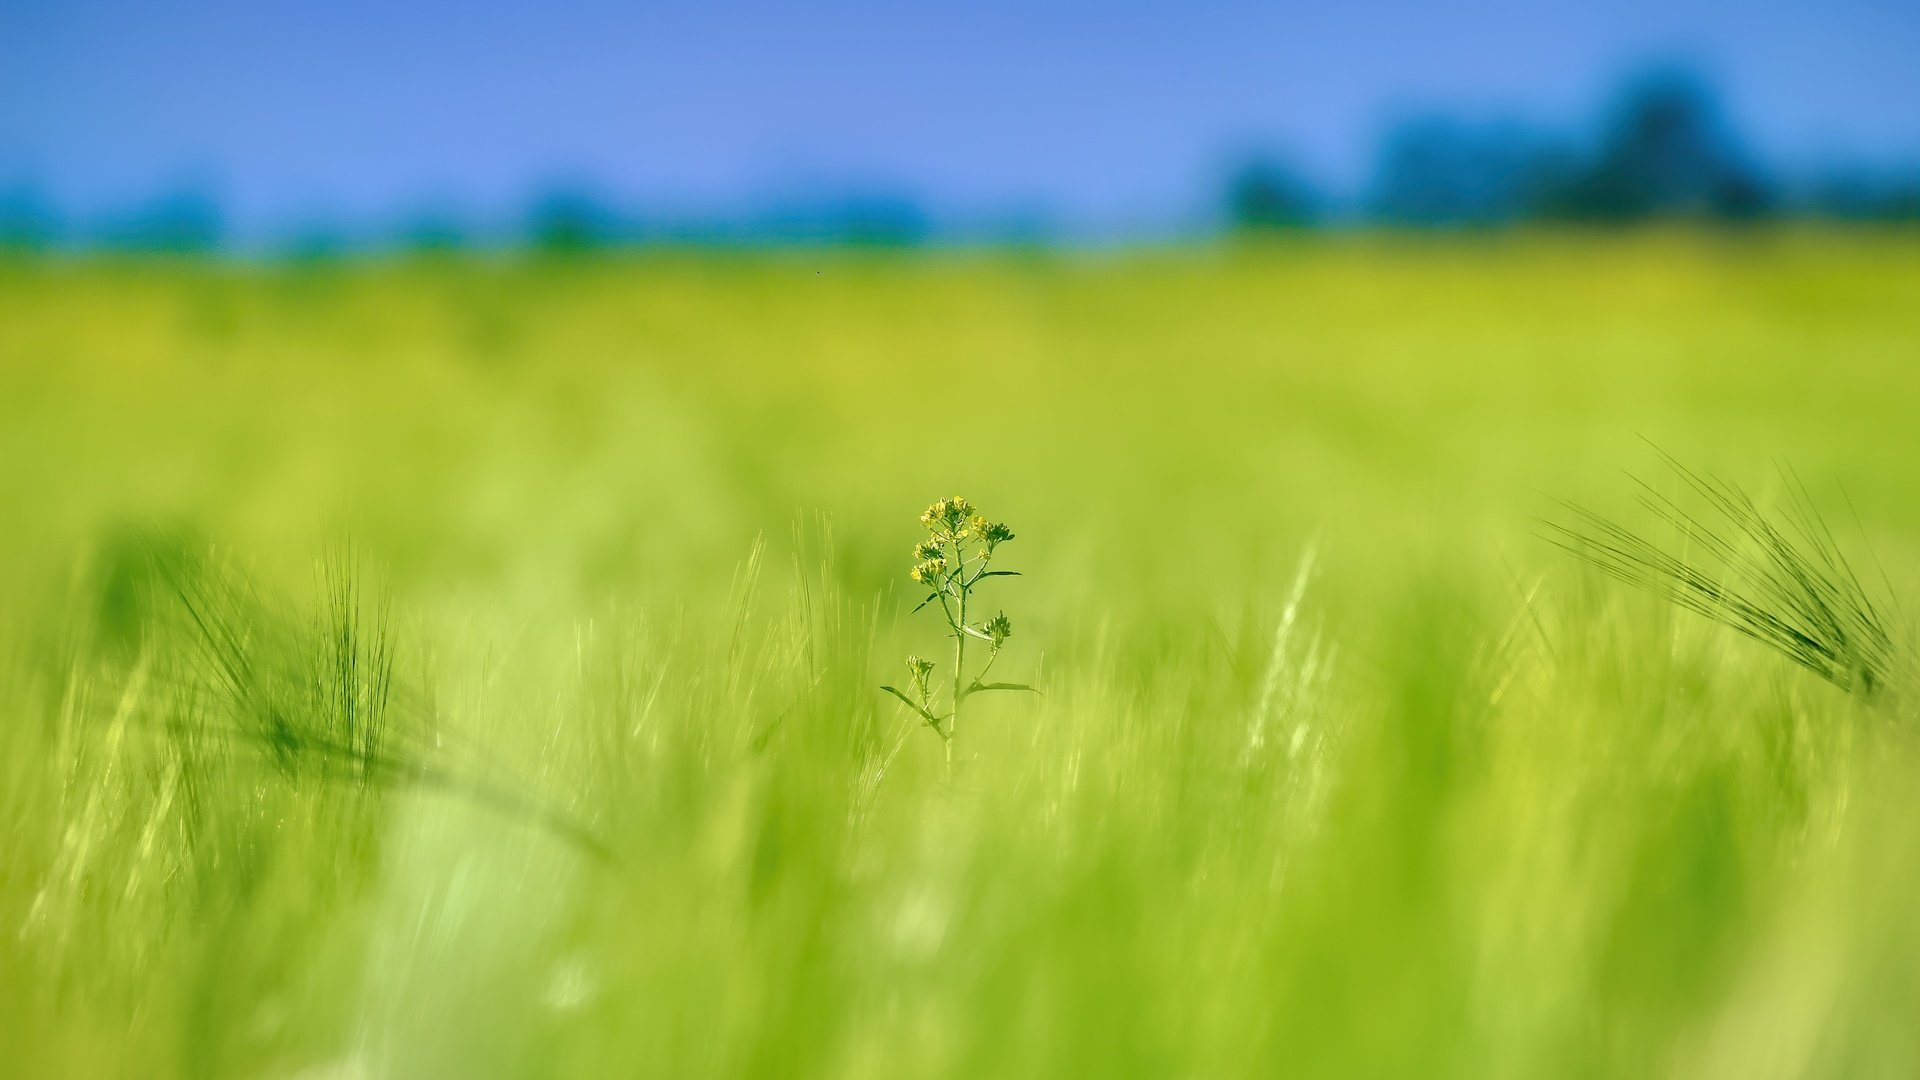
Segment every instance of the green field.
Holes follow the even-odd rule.
[[[1649,443],[1773,499],[1790,464],[1875,587],[1914,599],[1920,578],[1920,237],[1782,235],[1313,240],[1266,248],[1092,254],[662,253],[563,260],[456,258],[278,267],[92,260],[0,263],[0,1073],[31,1077],[924,1076],[1901,1077],[1920,1075],[1920,721],[1909,704],[1854,699],[1738,635],[1607,580],[1539,538],[1563,498],[1645,525],[1628,471],[1675,490]],[[997,671],[1042,689],[971,702],[949,779],[938,739],[877,688],[944,644],[907,573],[923,506],[958,492],[1017,529],[996,594],[1017,628]]]

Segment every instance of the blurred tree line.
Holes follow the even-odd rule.
[[[1857,168],[1802,181],[1770,171],[1744,148],[1707,81],[1687,71],[1664,70],[1635,76],[1622,88],[1593,133],[1583,140],[1508,122],[1479,123],[1443,115],[1413,117],[1392,127],[1381,141],[1371,179],[1356,205],[1346,208],[1345,219],[1409,228],[1455,228],[1538,222],[1622,226],[1665,220],[1735,224],[1786,216],[1881,222],[1920,222],[1920,173]],[[1321,195],[1303,173],[1277,158],[1259,156],[1243,163],[1227,184],[1226,215],[1233,226],[1251,231],[1324,225],[1342,215],[1343,208]]]
[[[1389,128],[1381,138],[1371,175],[1359,191],[1339,199],[1279,155],[1250,156],[1226,178],[1222,209],[1230,228],[1252,232],[1366,225],[1421,229],[1469,228],[1534,223],[1622,226],[1669,221],[1734,225],[1789,217],[1870,223],[1920,223],[1920,168],[1857,166],[1801,175],[1769,168],[1747,150],[1706,79],[1683,69],[1645,72],[1625,81],[1590,132],[1577,136],[1512,122],[1483,122],[1440,114],[1411,117]],[[576,180],[547,186],[513,218],[485,225],[442,204],[429,205],[387,227],[351,229],[314,222],[289,234],[274,248],[297,257],[324,257],[372,247],[430,252],[513,246],[562,256],[637,245],[908,247],[939,238],[1017,247],[1044,246],[1054,234],[1044,214],[1028,211],[969,224],[938,217],[900,191],[822,190],[771,198],[738,212],[640,214]],[[230,238],[220,202],[201,187],[186,184],[136,206],[85,221],[69,220],[31,186],[0,187],[0,252],[75,247],[182,253],[218,251]]]

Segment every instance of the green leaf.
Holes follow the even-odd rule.
[[[989,577],[1012,576],[1023,576],[1021,572],[999,570],[1001,571],[988,571],[977,575],[976,579]]]
[[[1036,693],[1041,693],[1037,689],[1027,684],[1009,683],[983,683],[976,681],[961,692],[963,698],[977,692],[986,691],[1024,691]]]
[[[939,593],[937,591],[930,593],[914,608],[910,614],[916,613],[938,598]]]
[[[935,716],[922,706],[916,703],[895,687],[888,685],[881,685],[881,689],[893,695],[922,717],[931,726],[945,738],[945,733],[940,727],[940,718]]]

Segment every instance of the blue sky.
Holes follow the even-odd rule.
[[[1315,4],[1006,2],[604,3],[597,0],[374,2],[0,0],[0,186],[28,183],[74,214],[100,213],[182,185],[216,193],[241,229],[304,216],[350,219],[440,207],[482,216],[524,203],[532,189],[559,181],[589,183],[617,198],[694,207],[854,186],[905,192],[949,213],[1022,207],[1085,223],[1161,220],[1192,212],[1209,197],[1226,162],[1242,147],[1280,148],[1336,186],[1358,182],[1385,122],[1432,108],[1566,126],[1584,122],[1621,72],[1653,59],[1694,62],[1722,88],[1736,124],[1775,160],[1920,159],[1920,4],[1913,0],[1524,2],[1416,4],[1369,0]]]

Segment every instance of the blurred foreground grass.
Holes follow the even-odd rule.
[[[1920,240],[1812,235],[1323,242],[1271,249],[1085,257],[773,255],[252,268],[97,263],[0,265],[0,1045],[19,1076],[934,1075],[1908,1076],[1920,1071],[1920,825],[1915,734],[1738,639],[1607,585],[1533,536],[1554,495],[1624,508],[1633,467],[1662,482],[1638,434],[1701,466],[1761,487],[1786,460],[1899,585],[1920,579]],[[1047,695],[980,705],[955,783],[943,782],[939,746],[873,688],[932,640],[903,578],[921,507],[956,492],[1014,525],[1016,651]],[[934,428],[927,403],[958,392],[978,404],[968,424]]]

